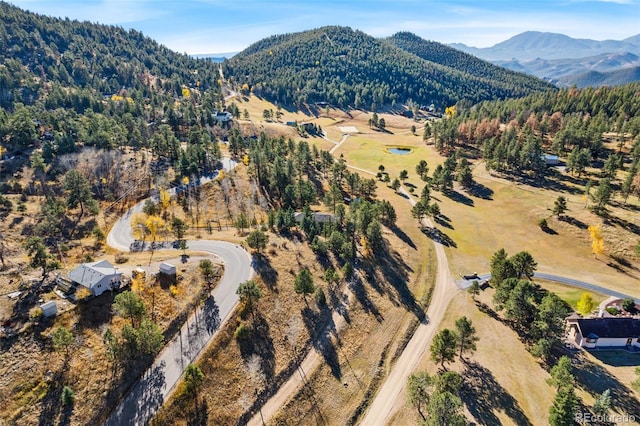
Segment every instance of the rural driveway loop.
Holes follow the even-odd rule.
[[[203,305],[198,307],[189,317],[175,338],[166,344],[152,365],[136,383],[103,424],[107,426],[136,425],[144,425],[148,424],[178,383],[187,365],[195,360],[210,342],[229,317],[237,305],[239,300],[236,290],[239,284],[251,278],[254,273],[251,256],[242,248],[235,244],[219,241],[198,240],[187,242],[190,250],[212,253],[220,257],[224,265],[224,275]],[[142,209],[141,202],[127,212],[114,226],[108,236],[107,243],[118,250],[128,251],[134,240],[131,234],[131,216]],[[235,162],[225,159],[223,163],[226,170],[234,167]]]

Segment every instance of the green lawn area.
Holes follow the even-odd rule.
[[[425,159],[428,163],[431,170],[444,160],[435,154],[422,143],[417,143],[415,136],[409,136],[386,141],[376,140],[366,136],[353,135],[336,151],[336,155],[343,154],[349,163],[361,168],[376,172],[381,164],[385,166],[385,170],[389,173],[391,179],[398,177],[401,170],[406,169],[409,173],[409,180],[418,185],[419,181],[415,172],[415,167],[421,159]],[[401,155],[389,153],[388,148],[411,148],[411,153]]]
[[[549,281],[543,280],[536,280],[537,283],[547,290],[554,293],[570,305],[573,309],[577,309],[577,303],[585,292],[591,295],[594,301],[595,307],[597,310],[597,306],[609,296],[572,287]]]

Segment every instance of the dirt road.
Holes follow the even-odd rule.
[[[434,240],[437,263],[437,272],[435,288],[427,313],[427,323],[420,324],[404,350],[393,366],[389,374],[381,386],[375,398],[359,424],[364,425],[388,425],[393,415],[406,401],[405,388],[407,377],[417,368],[418,364],[425,354],[450,301],[459,289],[456,285],[450,273],[446,256],[443,245]],[[416,202],[405,192],[412,205]],[[429,220],[427,225],[432,226]]]
[[[247,424],[257,426],[268,423],[270,419],[276,415],[279,409],[287,403],[291,397],[295,395],[298,390],[304,383],[305,379],[303,375],[309,374],[319,367],[324,360],[323,356],[315,349],[311,349],[300,365],[297,373],[292,374],[286,382],[280,386],[277,393],[266,402],[258,413],[257,412]],[[335,325],[335,333],[339,335],[345,325],[345,319],[340,313],[347,309],[353,297],[352,292],[348,291],[346,293],[348,304],[342,308],[332,313],[332,320]],[[332,339],[335,335],[325,333],[318,339]]]

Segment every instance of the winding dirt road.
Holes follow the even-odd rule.
[[[387,425],[397,410],[403,406],[405,400],[403,393],[407,378],[416,368],[426,352],[449,303],[460,288],[456,285],[451,275],[443,245],[439,242],[434,241],[437,263],[437,271],[435,287],[427,312],[427,322],[419,325],[413,336],[400,356],[396,361],[361,421],[360,425]],[[415,205],[415,200],[402,188],[401,190],[412,205]],[[426,226],[432,226],[430,220],[425,220]]]

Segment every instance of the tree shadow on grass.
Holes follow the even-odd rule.
[[[624,384],[603,367],[589,360],[584,356],[578,356],[574,361],[574,373],[577,385],[592,395],[597,396],[606,390],[610,388],[611,396],[611,408],[621,414],[632,415],[640,419],[640,401],[634,397],[632,391]],[[592,352],[592,354],[597,357],[597,352]]]
[[[62,393],[64,386],[64,377],[66,373],[66,366],[55,372],[50,382],[50,386],[45,396],[40,403],[42,408],[41,409],[38,423],[41,425],[53,425],[61,410],[62,403],[61,401]]]
[[[342,292],[337,291],[330,286],[328,290],[328,305],[336,312],[343,317],[347,324],[351,324],[351,319],[349,315],[348,307],[349,303],[348,296]]]
[[[434,220],[437,224],[449,229],[453,230],[454,228],[449,219],[445,216],[440,215],[435,217],[434,216]]]
[[[640,226],[636,224],[615,216],[609,216],[605,221],[606,224],[608,222],[612,224],[619,226],[632,233],[636,235],[640,235]]]
[[[336,327],[331,315],[331,311],[327,309],[317,312],[307,307],[302,310],[302,315],[303,321],[311,337],[311,341],[314,349],[323,356],[325,362],[329,367],[334,378],[340,380],[342,375],[340,363],[337,351],[335,345],[332,340],[332,335],[338,338]]]
[[[113,318],[113,310],[112,306],[115,298],[115,293],[111,291],[107,291],[97,297],[91,299],[78,302],[77,307],[79,318],[76,324],[79,329],[97,329],[106,324],[110,324]]]
[[[257,274],[261,277],[262,281],[273,291],[277,287],[278,273],[272,266],[270,262],[269,258],[261,254],[256,253],[253,257],[252,265]]]
[[[461,390],[461,398],[475,419],[482,425],[497,425],[502,423],[493,411],[495,410],[504,410],[505,414],[511,418],[515,424],[522,425],[532,425],[516,399],[510,394],[498,383],[490,370],[475,362],[467,363],[463,375],[465,379],[464,384]]]
[[[368,295],[366,289],[362,280],[359,276],[354,276],[349,283],[349,287],[353,293],[356,299],[361,305],[365,312],[371,314],[375,317],[378,322],[382,322],[384,318],[376,306],[371,300]]]
[[[416,249],[418,249],[413,241],[403,230],[398,227],[394,225],[390,228],[392,232],[406,244],[410,246],[411,248]]]
[[[475,182],[472,187],[467,191],[471,196],[487,200],[491,200],[494,192],[491,188],[485,186],[477,182]]]
[[[460,192],[456,191],[450,191],[445,194],[450,200],[469,206],[473,207],[474,206],[474,202],[471,198]]]
[[[583,222],[577,219],[570,216],[562,216],[558,219],[560,220],[582,229],[586,230],[588,226]]]
[[[541,226],[541,230],[547,234],[552,235],[558,235],[558,232],[551,228],[547,225],[545,226]]]
[[[73,413],[74,405],[73,403],[63,406],[63,407],[60,414],[60,419],[58,424],[59,426],[63,426],[70,425],[71,423],[71,418]]]
[[[452,239],[448,235],[442,231],[434,227],[423,227],[422,232],[428,237],[434,241],[443,245],[447,247],[457,248],[457,243]]]
[[[425,322],[426,318],[424,310],[417,302],[413,294],[408,286],[409,280],[409,274],[412,270],[402,257],[399,252],[390,250],[387,245],[375,253],[375,258],[371,261],[364,261],[361,268],[362,272],[366,274],[367,282],[379,293],[385,293],[396,306],[403,306],[417,317],[420,322]],[[389,283],[389,286],[383,285],[385,281]]]
[[[246,361],[254,354],[258,355],[262,359],[261,367],[267,381],[273,379],[275,372],[275,349],[272,336],[270,334],[270,328],[268,323],[259,311],[256,311],[254,320],[252,322],[252,329],[250,335],[245,338],[238,340],[238,342],[242,358]]]
[[[208,404],[206,398],[199,397],[201,398],[196,410],[195,404],[188,416],[187,425],[190,426],[205,426],[209,424],[208,409]]]

